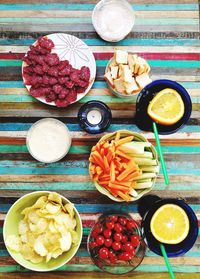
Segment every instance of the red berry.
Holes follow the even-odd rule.
[[[110,221],[108,222],[106,222],[106,226],[107,228],[112,230],[114,227],[114,223]]]
[[[132,257],[131,257],[130,253],[126,252],[122,252],[119,256],[119,259],[123,261],[127,261],[131,260]]]
[[[102,246],[104,243],[104,237],[102,235],[98,235],[96,238],[96,243],[100,246]]]
[[[98,246],[96,242],[94,241],[93,240],[90,244],[90,247],[93,248],[94,248]]]
[[[103,232],[103,228],[98,224],[94,227],[94,231],[98,234],[102,233]]]
[[[116,263],[117,257],[113,251],[111,250],[110,249],[108,256],[110,260],[111,263],[114,264]]]
[[[114,216],[110,216],[109,219],[111,222],[116,223],[118,219],[118,218],[115,214]]]
[[[123,226],[125,226],[127,222],[127,219],[123,217],[119,217],[118,222]]]
[[[93,238],[97,237],[98,234],[97,233],[94,229],[91,233],[91,235]]]
[[[115,231],[120,233],[122,231],[122,227],[121,224],[117,223],[114,224],[114,229]]]
[[[102,247],[99,251],[99,257],[102,259],[107,259],[109,254],[109,250],[105,247]]]
[[[114,241],[116,242],[113,242],[112,246],[113,250],[117,251],[121,249],[121,245],[122,246],[120,242]]]
[[[104,240],[104,245],[107,247],[111,247],[113,241],[111,240],[113,239],[107,238]]]
[[[122,240],[123,235],[120,233],[116,232],[114,235],[114,240],[118,242]]]
[[[106,238],[110,238],[112,233],[113,232],[109,229],[104,229],[103,233],[105,237]]]
[[[131,242],[134,247],[137,247],[139,245],[140,241],[140,239],[138,235],[132,235],[131,238]]]
[[[135,222],[133,220],[129,220],[126,225],[127,229],[130,230],[134,228],[135,226]]]
[[[123,249],[128,252],[131,253],[134,249],[134,248],[131,242],[128,242],[124,244]]]
[[[122,241],[121,239],[122,243],[126,243],[128,241],[128,237],[126,235],[122,235]]]

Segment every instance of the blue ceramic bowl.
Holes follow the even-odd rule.
[[[153,216],[153,215],[158,208],[165,204],[171,203],[180,206],[186,212],[189,219],[190,225],[190,227],[188,235],[183,241],[178,244],[172,245],[165,244],[165,247],[168,257],[177,257],[182,255],[189,251],[193,246],[198,236],[198,221],[196,216],[194,212],[189,205],[186,204],[183,200],[173,199],[161,199],[159,198],[154,200],[150,207],[149,211],[146,211],[146,213],[142,212],[143,217],[142,224],[142,230],[144,234],[146,241],[147,244],[150,250],[151,250],[155,253],[162,256],[159,245],[159,242],[155,239],[150,230],[150,223]],[[139,208],[140,213],[141,212],[141,208]],[[146,198],[148,197],[147,195]]]
[[[147,110],[149,103],[157,93],[166,88],[171,88],[177,91],[180,95],[184,103],[185,109],[185,111],[183,116],[177,123],[168,126],[166,125],[157,124],[158,133],[161,134],[165,135],[177,132],[177,131],[185,125],[188,121],[191,115],[192,109],[192,104],[191,99],[188,93],[185,88],[175,81],[162,79],[164,80],[158,80],[154,81],[146,86],[139,94],[136,103],[136,124],[141,130],[148,131],[153,131],[152,126],[152,120],[147,113]]]

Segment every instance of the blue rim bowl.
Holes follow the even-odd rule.
[[[166,254],[167,252],[168,257],[177,257],[182,255],[189,251],[193,246],[198,236],[198,221],[196,216],[194,212],[191,207],[182,200],[174,199],[160,199],[153,204],[143,217],[142,224],[142,230],[144,234],[146,242],[150,250],[157,254],[158,255],[162,256],[162,254],[160,250],[159,242],[155,239],[150,230],[150,223],[153,216],[153,215],[157,209],[161,207],[162,205],[172,203],[170,204],[175,204],[181,207],[186,213],[189,219],[190,225],[190,227],[189,232],[187,236],[183,241],[178,244],[168,245],[170,244],[165,244]]]
[[[192,109],[192,104],[190,96],[184,87],[178,83],[174,81],[165,79],[160,79],[162,80],[158,80],[154,81],[146,86],[139,94],[136,101],[136,124],[141,130],[148,131],[153,131],[152,124],[153,120],[151,119],[147,113],[147,110],[149,103],[157,93],[166,88],[171,88],[177,91],[180,95],[183,101],[185,107],[185,111],[183,117],[176,123],[172,125],[165,125],[157,124],[158,133],[161,134],[165,135],[175,133],[187,123],[191,115]]]

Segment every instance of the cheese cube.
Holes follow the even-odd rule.
[[[117,64],[127,64],[128,62],[128,52],[121,50],[116,50],[115,55],[115,59]]]
[[[130,83],[125,83],[126,93],[129,94],[133,93],[135,91],[139,91],[140,89],[135,81],[135,80],[133,77],[132,80]]]
[[[120,79],[115,79],[114,82],[114,87],[117,92],[121,93],[125,93],[125,86],[124,82],[122,78],[118,78]]]
[[[117,66],[114,66],[110,67],[111,71],[110,72],[113,79],[117,79],[118,75],[118,73],[119,67]]]
[[[152,82],[152,79],[150,79],[148,74],[146,73],[143,74],[136,77],[136,81],[141,89],[142,89],[148,84]]]
[[[127,65],[123,67],[122,70],[122,77],[125,83],[126,82],[131,83],[132,81],[132,73],[128,65]]]
[[[105,72],[104,79],[108,81],[108,82],[113,88],[114,85],[112,77],[110,72],[109,70],[106,74]]]

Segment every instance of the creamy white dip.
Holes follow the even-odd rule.
[[[134,12],[132,8],[127,1],[121,0],[101,0],[96,6],[93,12],[93,14],[92,18],[94,27],[97,32],[104,40],[109,41],[118,41],[122,39],[132,30],[134,23]]]
[[[70,147],[71,143],[71,139],[69,131],[65,125],[61,121],[51,118],[47,118],[38,121],[32,126],[28,132],[27,137],[27,146],[30,153],[36,160],[47,163],[55,162],[63,158],[67,153]]]

